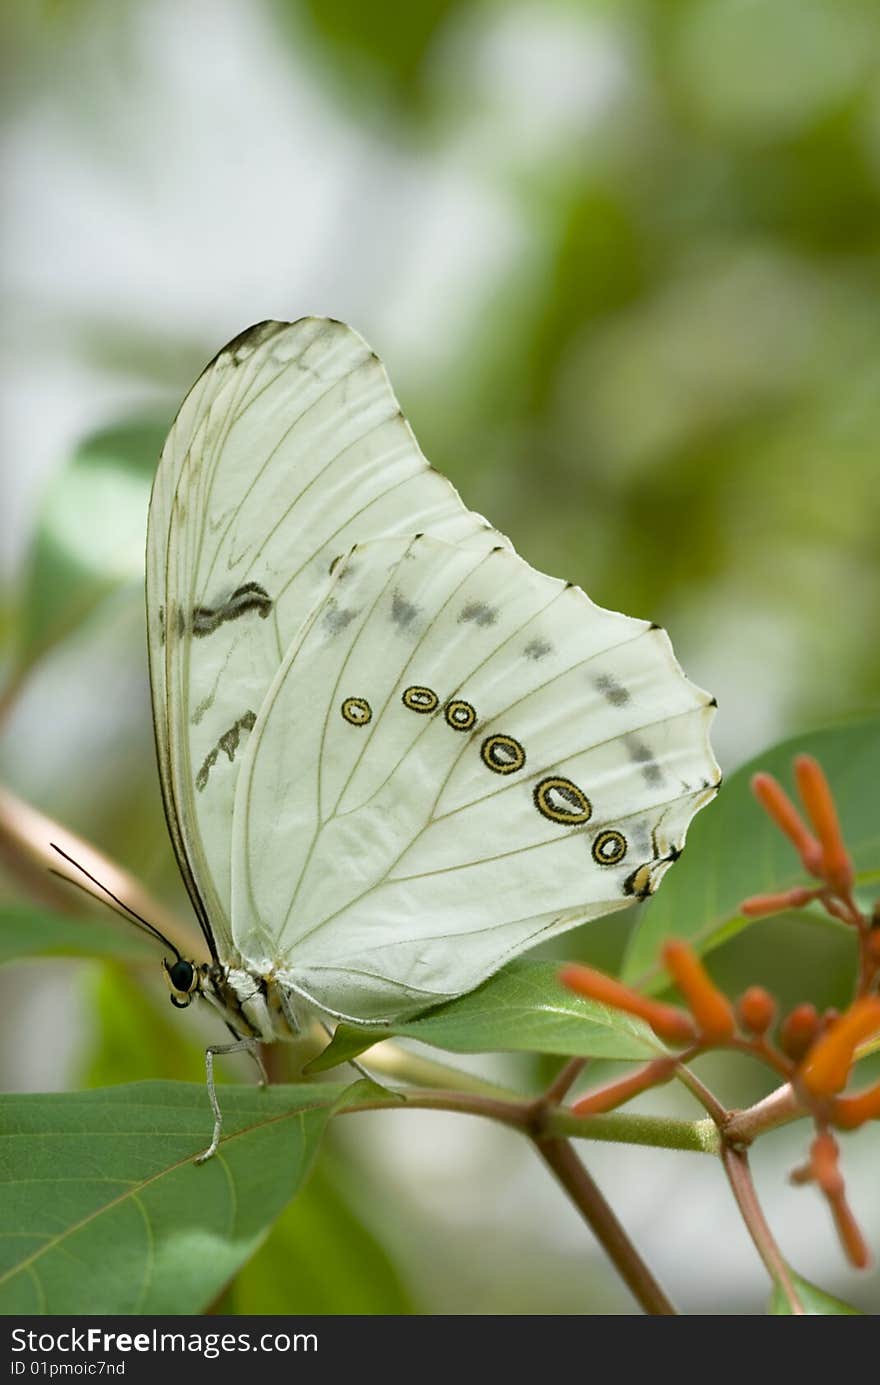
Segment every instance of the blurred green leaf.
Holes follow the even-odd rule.
[[[622,973],[626,982],[658,981],[658,958],[663,943],[670,935],[685,939],[704,953],[731,937],[751,923],[738,912],[741,900],[758,893],[781,891],[800,883],[810,883],[793,847],[756,802],[749,787],[752,775],[760,769],[774,774],[793,795],[792,760],[801,751],[817,757],[830,781],[839,808],[841,823],[861,882],[880,879],[880,822],[876,814],[877,766],[880,761],[880,721],[872,720],[818,731],[789,739],[757,756],[727,779],[716,801],[697,817],[689,830],[686,856],[671,869],[655,898],[646,904],[632,934]]]
[[[805,1311],[809,1315],[861,1315],[861,1311],[830,1295],[789,1269],[790,1275]],[[769,1308],[770,1315],[792,1315],[791,1307],[785,1295],[777,1284],[774,1289]]]
[[[43,956],[57,956],[107,958],[114,957],[124,960],[155,960],[157,948],[125,924],[76,916],[55,914],[39,906],[16,902],[0,903],[0,964]]]
[[[415,1311],[389,1255],[348,1204],[339,1182],[321,1159],[303,1190],[283,1213],[256,1254],[241,1271],[219,1305],[218,1312],[239,1314],[402,1315]]]
[[[647,1026],[633,1017],[573,994],[560,986],[557,963],[519,960],[510,964],[474,991],[438,1007],[422,1017],[381,1029],[339,1024],[331,1044],[307,1067],[310,1072],[322,1072],[393,1035],[408,1037],[453,1052],[522,1051],[621,1060],[645,1059],[665,1050]]]
[[[19,663],[26,668],[85,619],[109,591],[122,583],[143,581],[146,520],[151,485],[166,428],[155,421],[132,422],[104,430],[87,439],[54,479],[44,501],[27,566],[20,633]]]
[[[371,1093],[371,1083],[267,1088],[230,1087],[223,1090],[224,1135],[218,1155],[201,1167],[192,1163],[211,1129],[205,1087],[181,1083],[145,1083],[82,1094],[0,1096],[0,1224],[5,1233],[0,1254],[0,1314],[184,1314],[201,1312],[260,1244],[267,1231],[308,1174],[328,1118],[339,1101],[357,1102],[359,1089]]]

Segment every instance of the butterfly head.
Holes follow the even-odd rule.
[[[171,993],[170,998],[172,1004],[177,1008],[187,1008],[200,989],[200,974],[196,965],[178,954],[175,960],[170,963],[164,958],[162,963],[163,973]]]

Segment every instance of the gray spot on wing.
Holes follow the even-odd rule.
[[[243,732],[250,731],[256,723],[256,715],[248,709],[220,738],[217,743],[208,754],[198,772],[195,782],[197,790],[202,791],[207,785],[210,772],[215,765],[221,751],[225,753],[231,763],[234,759]]]
[[[537,661],[543,658],[547,655],[552,652],[552,645],[548,642],[544,640],[535,638],[525,648],[523,652],[526,657]]]
[[[333,601],[328,607],[322,619],[322,623],[332,636],[342,632],[356,616],[358,612],[348,609],[341,608]]]
[[[612,706],[622,706],[630,702],[630,692],[624,687],[610,674],[604,674],[596,678],[595,683],[596,688]]]
[[[458,623],[471,622],[481,627],[486,627],[496,624],[498,617],[498,611],[487,603],[478,601],[474,601],[469,603],[463,608],[458,617]]]
[[[660,767],[654,757],[654,753],[648,745],[634,736],[625,738],[625,743],[632,759],[641,767],[641,771],[647,784],[654,786],[663,782],[663,776]]]
[[[395,591],[392,596],[391,619],[400,629],[406,629],[412,622],[418,614],[418,608],[404,597],[399,591]]]

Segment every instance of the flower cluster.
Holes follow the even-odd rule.
[[[825,775],[816,760],[803,754],[795,759],[795,777],[808,824],[778,782],[769,773],[756,774],[751,784],[758,801],[795,847],[806,871],[818,882],[815,886],[798,885],[784,892],[752,896],[740,906],[745,917],[756,918],[818,902],[830,915],[854,929],[858,940],[858,975],[852,1002],[842,1014],[830,1009],[820,1014],[811,1003],[800,1003],[779,1021],[776,1002],[763,986],[750,986],[733,1004],[714,984],[693,949],[685,941],[669,939],[661,957],[687,1008],[656,1001],[589,967],[574,964],[563,969],[562,982],[576,992],[642,1018],[662,1040],[683,1049],[674,1056],[657,1058],[635,1073],[588,1094],[573,1105],[573,1113],[588,1116],[612,1109],[648,1088],[669,1080],[691,1059],[710,1048],[733,1048],[753,1054],[785,1079],[802,1112],[810,1115],[816,1128],[807,1163],[791,1176],[796,1183],[814,1182],[828,1201],[840,1239],[850,1261],[861,1268],[869,1262],[867,1247],[846,1200],[837,1142],[830,1129],[851,1130],[880,1117],[880,1082],[855,1093],[845,1090],[861,1047],[880,1034],[880,907],[868,917],[855,903],[853,865],[841,833],[836,806]],[[718,1123],[723,1140],[736,1130],[735,1113],[724,1111]]]

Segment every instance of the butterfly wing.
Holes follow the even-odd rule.
[[[311,317],[292,324],[265,321],[229,343],[206,369],[182,405],[163,450],[151,501],[148,535],[147,594],[150,667],[156,740],[164,803],[178,860],[212,952],[216,933],[227,957],[230,932],[230,846],[233,803],[242,750],[286,649],[330,582],[330,562],[358,541],[423,531],[481,549],[507,542],[462,504],[453,487],[427,464],[401,411],[380,361],[356,332],[339,322]]]
[[[233,851],[233,926],[237,946],[254,970],[273,973],[335,1013],[358,1019],[388,1018],[417,1010],[472,988],[519,951],[577,923],[625,906],[652,889],[681,847],[689,820],[714,793],[719,773],[707,739],[715,702],[684,677],[662,629],[595,606],[579,589],[540,573],[504,547],[482,552],[421,537],[359,545],[337,569],[333,584],[284,658],[250,736],[237,786]]]

